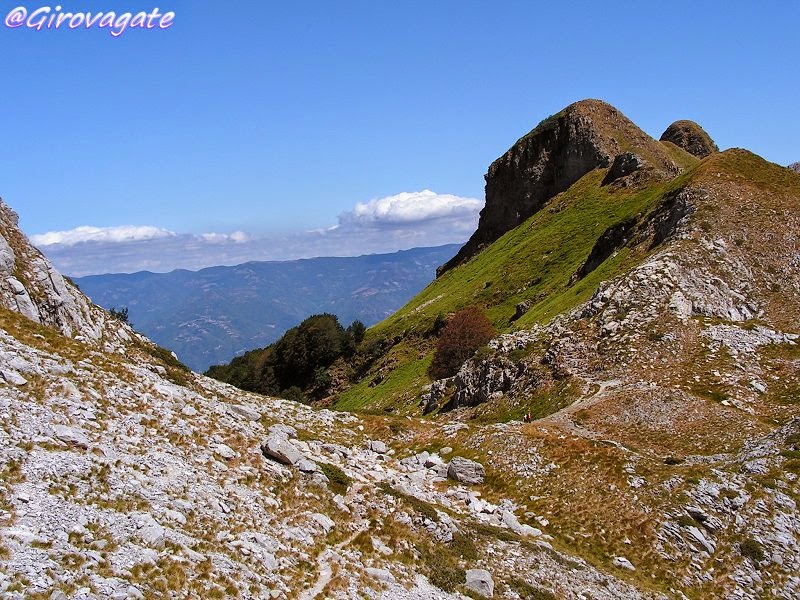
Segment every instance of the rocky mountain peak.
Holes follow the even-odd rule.
[[[794,171],[798,173],[800,173],[800,161],[787,166],[789,169]]]
[[[506,153],[492,163],[486,175],[486,204],[481,213],[478,229],[458,254],[439,270],[440,275],[468,259],[537,212],[554,196],[566,190],[587,173],[595,169],[609,167],[620,153],[633,153],[656,173],[675,175],[679,170],[662,146],[645,133],[616,108],[605,102],[593,98],[574,103],[543,121],[535,128],[516,142]]]
[[[130,336],[119,323],[108,318],[104,312],[91,304],[87,298],[71,283],[56,270],[53,266],[37,249],[33,247],[19,228],[17,214],[0,199],[0,306],[21,314],[34,322],[53,327],[68,337],[83,337],[94,341],[106,336],[120,340],[127,340]]]
[[[665,130],[660,139],[663,142],[670,142],[685,150],[691,154],[699,158],[704,158],[710,154],[718,152],[719,148],[710,136],[700,125],[693,121],[689,120],[678,120],[673,123]]]

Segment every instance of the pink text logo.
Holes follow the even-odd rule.
[[[11,10],[5,17],[5,25],[10,28],[18,28],[22,27],[39,31],[46,29],[108,29],[112,36],[119,37],[129,29],[169,29],[174,24],[175,12],[162,13],[159,8],[155,8],[150,12],[126,13],[106,12],[65,12],[60,5],[55,7],[43,6],[31,11],[24,6],[19,6]]]

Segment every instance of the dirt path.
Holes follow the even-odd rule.
[[[366,529],[366,526],[359,528],[343,541],[337,544],[332,548],[326,548],[318,555],[316,560],[319,574],[314,586],[300,594],[298,600],[313,600],[322,594],[325,588],[332,579],[333,571],[330,563],[333,556],[344,547],[348,545],[356,536]]]
[[[603,381],[589,381],[590,385],[600,386],[595,392],[588,396],[579,399],[572,404],[548,416],[538,420],[537,423],[545,425],[554,425],[576,436],[592,439],[601,439],[601,435],[583,427],[575,423],[573,416],[580,410],[588,408],[600,402],[606,398],[608,389],[618,387],[623,384],[622,380],[615,379]]]

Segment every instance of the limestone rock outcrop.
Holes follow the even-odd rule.
[[[710,154],[718,152],[719,148],[706,131],[698,124],[693,121],[687,120],[680,120],[673,123],[665,130],[660,139],[663,142],[670,142],[685,150],[691,154],[699,158],[704,158]]]
[[[567,189],[586,174],[595,169],[609,167],[618,154],[632,151],[656,170],[675,175],[679,170],[662,147],[614,107],[600,100],[583,100],[544,120],[536,128],[516,142],[505,154],[492,163],[486,175],[486,201],[477,230],[459,253],[439,270],[440,275],[465,261],[540,210],[548,200]]]
[[[483,483],[485,476],[485,469],[481,463],[460,457],[454,457],[449,464],[447,474],[449,478],[459,482],[471,485],[477,485]]]
[[[0,199],[0,305],[23,315],[34,322],[53,327],[68,337],[81,336],[86,339],[95,340],[106,337],[122,340],[130,339],[132,332],[117,321],[110,318],[105,312],[91,304],[85,296],[53,267],[49,260],[33,247],[19,229],[17,214]]]
[[[484,569],[471,569],[466,572],[466,588],[484,598],[493,598],[494,584],[491,574]]]
[[[553,539],[523,526],[524,507],[510,497],[494,497],[491,503],[480,499],[485,470],[480,463],[456,457],[448,466],[439,455],[426,452],[402,459],[394,458],[399,440],[378,421],[248,393],[188,371],[175,378],[174,366],[144,338],[132,332],[128,342],[112,335],[128,329],[95,307],[67,281],[62,291],[29,277],[34,264],[48,265],[14,225],[11,212],[4,209],[2,239],[10,249],[2,253],[6,277],[13,277],[32,299],[28,315],[4,295],[0,314],[0,522],[0,597],[15,600],[34,597],[61,599],[149,598],[167,595],[184,598],[231,597],[253,599],[290,597],[299,589],[303,598],[381,597],[414,600],[453,600],[462,596],[436,588],[435,566],[410,565],[401,557],[419,541],[443,553],[457,532],[469,537],[480,523],[507,539],[530,535],[543,545]],[[527,578],[572,587],[601,600],[647,598],[629,585],[588,565],[577,575],[565,567],[568,559],[556,553],[531,560],[491,535],[465,567],[490,568],[499,587],[509,581],[499,563],[509,558],[508,569]],[[475,570],[468,577],[474,588],[490,598],[495,584],[489,571]],[[432,428],[431,435],[450,437],[467,427],[459,424],[411,423]],[[92,323],[100,329],[101,340],[88,337]],[[63,308],[69,302],[80,311],[77,316]],[[71,342],[57,332],[75,334]],[[355,546],[364,537],[372,543]]]

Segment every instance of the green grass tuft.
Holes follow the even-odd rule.
[[[762,545],[756,540],[752,538],[747,538],[740,543],[739,547],[741,555],[751,560],[757,564],[765,559],[765,554]]]
[[[329,480],[329,487],[334,493],[344,495],[352,482],[352,479],[343,471],[338,467],[334,465],[326,463],[320,463],[319,465],[322,472]]]

